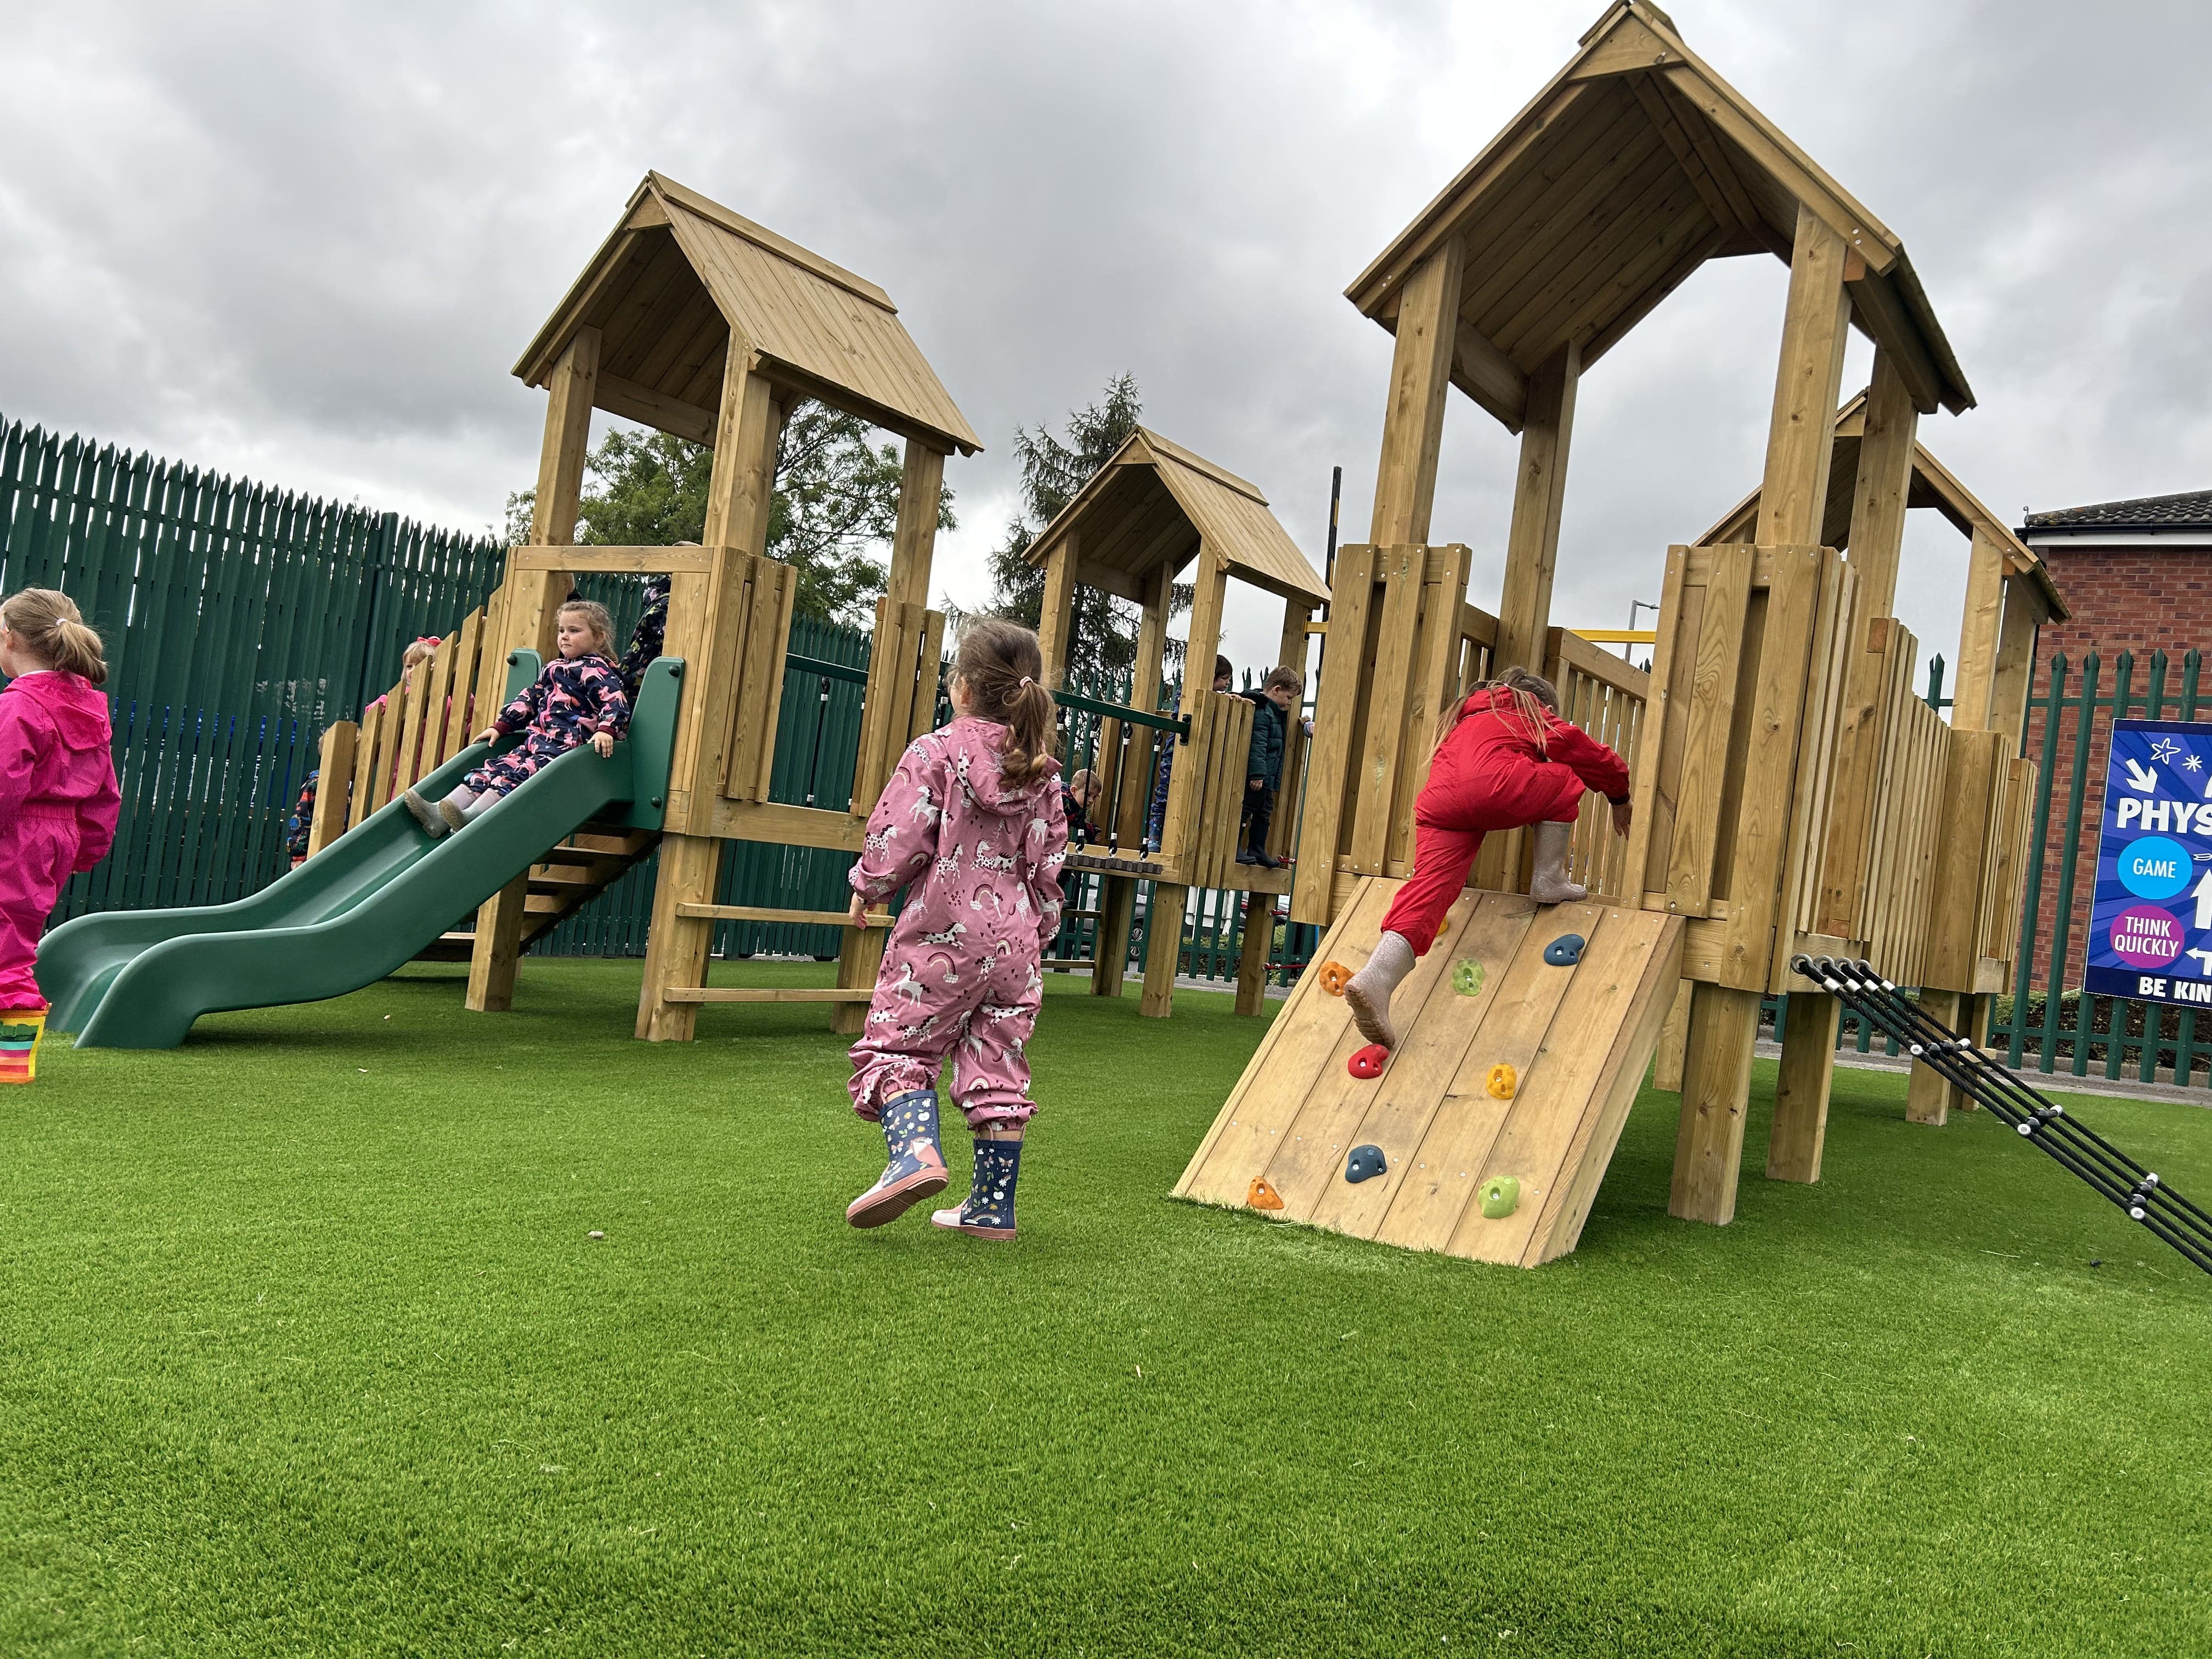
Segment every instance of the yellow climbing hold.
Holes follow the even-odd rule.
[[[1515,1094],[1517,1082],[1516,1069],[1510,1064],[1501,1062],[1492,1066],[1487,1079],[1487,1092],[1492,1097],[1502,1099],[1512,1099]]]

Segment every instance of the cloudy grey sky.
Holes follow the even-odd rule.
[[[453,525],[486,526],[532,474],[543,404],[507,369],[649,167],[659,169],[883,284],[988,447],[949,470],[963,524],[941,546],[936,588],[972,605],[986,595],[981,559],[1011,509],[1012,428],[1059,418],[1124,368],[1139,379],[1151,424],[1259,483],[1318,563],[1330,465],[1345,466],[1346,538],[1364,534],[1390,342],[1340,296],[1344,285],[1569,55],[1600,0],[1039,3],[717,3],[8,4],[0,104],[0,412]],[[1868,0],[1849,8],[1670,0],[1688,42],[1905,238],[1982,406],[1923,423],[1923,437],[2001,514],[2212,485],[2207,396],[2211,103],[2200,92],[2212,15],[2181,3]],[[1613,626],[1656,589],[1666,544],[1693,536],[1757,480],[1785,273],[1775,260],[1710,264],[1583,383],[1554,620]],[[1475,600],[1495,604],[1514,441],[1455,394],[1433,534],[1476,548]],[[1963,544],[1941,521],[1915,526],[1900,607],[1923,641],[1948,650],[1963,588]],[[1232,653],[1257,664],[1278,626],[1256,604],[1231,616]]]

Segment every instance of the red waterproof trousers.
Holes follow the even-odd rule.
[[[1485,690],[1471,695],[1455,726],[1438,748],[1416,804],[1413,872],[1398,892],[1382,926],[1407,939],[1417,957],[1429,951],[1450,906],[1463,889],[1486,833],[1550,822],[1573,823],[1585,788],[1595,789],[1616,802],[1628,798],[1628,769],[1617,753],[1565,720],[1547,715],[1542,750],[1504,695]]]

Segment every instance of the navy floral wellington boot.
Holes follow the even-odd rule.
[[[1016,1237],[1014,1196],[1023,1142],[1017,1140],[993,1140],[979,1139],[975,1142],[975,1171],[970,1194],[960,1206],[933,1212],[932,1224],[987,1239],[1010,1241]]]
[[[847,1218],[854,1227],[876,1227],[895,1219],[915,1202],[942,1191],[950,1179],[939,1145],[937,1097],[932,1090],[916,1090],[894,1097],[883,1103],[879,1119],[890,1160],[877,1182],[848,1206]]]

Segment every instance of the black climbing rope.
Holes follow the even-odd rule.
[[[2201,1270],[2212,1273],[2212,1217],[2008,1069],[1996,1063],[1971,1039],[1943,1025],[1866,962],[1799,955],[1790,966],[1889,1036],[1916,1060],[1960,1089]]]

